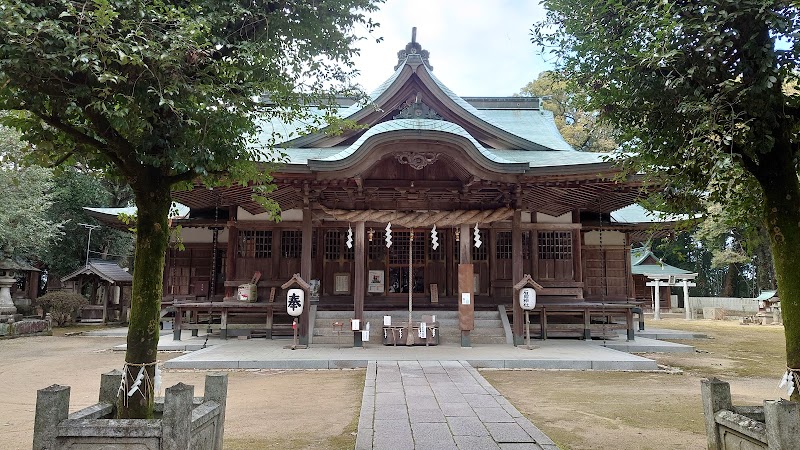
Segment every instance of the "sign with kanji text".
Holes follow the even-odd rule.
[[[532,288],[528,287],[520,290],[519,295],[519,299],[520,305],[523,310],[531,310],[535,308],[536,304],[536,291]]]
[[[289,289],[287,293],[287,313],[291,316],[296,317],[301,315],[303,311],[304,305],[304,301],[305,293],[303,289],[296,289]]]

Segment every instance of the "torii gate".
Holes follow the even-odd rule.
[[[653,280],[646,283],[646,286],[654,287],[654,315],[653,320],[661,320],[660,309],[660,286],[682,286],[683,290],[685,311],[685,320],[691,320],[691,311],[689,307],[689,302],[688,287],[696,287],[696,283],[690,281],[697,277],[698,273],[692,273],[688,274],[673,274],[669,275],[663,274],[644,274],[648,279]]]

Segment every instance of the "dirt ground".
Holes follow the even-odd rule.
[[[365,373],[361,370],[301,371],[274,371],[229,371],[229,389],[225,428],[225,449],[332,449],[353,448]],[[31,449],[36,390],[54,384],[71,386],[71,411],[93,404],[97,398],[101,374],[122,367],[124,353],[109,351],[112,346],[124,343],[124,339],[75,336],[54,336],[0,340],[0,394],[0,431],[3,449]],[[202,396],[204,372],[186,371],[163,371],[162,388],[181,382],[195,385],[195,396]],[[158,358],[163,361],[179,355],[174,353],[162,353]]]
[[[564,449],[706,449],[706,441],[700,394],[700,381],[710,376],[715,376],[731,383],[733,402],[738,405],[758,405],[766,399],[786,398],[786,391],[776,389],[785,367],[783,328],[778,326],[743,326],[734,321],[697,321],[687,322],[682,319],[667,319],[656,325],[660,328],[679,329],[704,332],[711,338],[677,342],[696,346],[696,353],[648,354],[642,355],[656,360],[661,364],[680,369],[679,373],[585,372],[567,371],[516,371],[482,370],[482,374],[522,412]]]
[[[734,321],[685,321],[681,319],[665,319],[657,327],[701,331],[712,338],[678,342],[689,343],[697,348],[696,353],[654,354],[645,355],[679,371],[656,373],[505,370],[483,370],[482,374],[520,410],[564,449],[704,449],[706,445],[700,396],[700,379],[716,376],[731,383],[734,404],[752,405],[786,394],[776,388],[784,367],[784,347],[783,328],[774,326],[742,326]],[[226,414],[225,447],[231,449],[334,449],[353,448],[364,378],[364,370],[338,370],[330,371],[230,371],[228,408]],[[122,366],[124,354],[107,350],[125,340],[118,338],[98,338],[78,336],[55,336],[0,340],[0,383],[3,400],[0,404],[0,432],[3,436],[2,449],[29,449],[32,441],[33,419],[37,389],[56,383],[71,386],[71,409],[75,410],[95,403],[101,374]],[[196,395],[201,395],[204,373],[193,371],[164,371],[163,387],[182,382],[195,385]],[[163,361],[179,355],[175,353],[163,353],[158,357]]]

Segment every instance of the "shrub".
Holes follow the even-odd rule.
[[[40,297],[36,300],[37,304],[42,308],[44,313],[50,313],[53,320],[59,327],[73,323],[77,315],[79,308],[89,303],[88,300],[80,294],[76,294],[68,291],[52,291]]]

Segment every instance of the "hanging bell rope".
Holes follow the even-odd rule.
[[[369,222],[391,222],[396,225],[406,228],[431,227],[435,224],[440,227],[452,227],[467,223],[490,223],[512,218],[514,210],[510,208],[502,208],[491,210],[446,211],[406,212],[375,210],[350,210],[330,209],[322,207],[325,214],[340,221],[356,222],[360,221]]]

